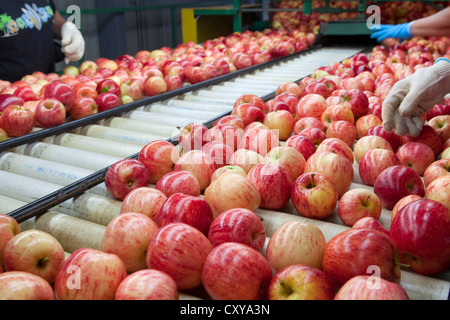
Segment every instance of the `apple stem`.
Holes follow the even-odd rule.
[[[367,204],[368,199],[369,201],[370,196],[371,195],[368,195],[363,202],[363,206],[366,206]]]
[[[401,263],[400,262],[397,262],[395,263],[401,267],[408,268],[410,268],[410,265]]]
[[[293,294],[291,293],[293,292],[292,289],[284,282],[286,281],[282,280],[281,279],[280,284],[284,289],[285,290],[287,295]]]
[[[38,261],[38,267],[41,268],[45,268],[48,262],[49,262],[49,258],[47,257],[43,258]]]

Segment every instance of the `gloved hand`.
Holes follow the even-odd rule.
[[[83,57],[85,48],[85,42],[83,37],[81,33],[75,25],[71,22],[67,22],[63,24],[61,31],[62,40],[61,41],[62,51],[66,56],[65,60],[67,64],[69,61],[78,61]]]
[[[411,26],[412,22],[402,24],[394,25],[385,25],[383,24],[379,25],[380,29],[371,29],[374,31],[370,36],[373,40],[375,37],[377,41],[380,42],[387,38],[396,38],[400,41],[414,37],[411,32]]]
[[[421,131],[423,124],[421,116],[428,112],[436,104],[442,103],[444,96],[450,92],[450,63],[446,61],[439,61],[432,66],[421,68],[411,75],[395,83],[382,104],[382,114],[383,126],[386,131],[390,131],[394,128],[397,135],[404,135],[417,136]]]

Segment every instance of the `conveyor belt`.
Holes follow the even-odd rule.
[[[68,254],[81,247],[91,247],[100,249],[101,241],[106,225],[119,213],[121,202],[113,199],[108,194],[102,182],[108,166],[121,159],[136,156],[144,145],[153,140],[162,139],[176,143],[177,129],[191,122],[202,122],[208,124],[231,111],[234,102],[241,94],[256,94],[266,100],[273,96],[278,85],[284,82],[294,82],[310,74],[318,67],[347,58],[364,49],[360,47],[322,47],[272,65],[207,87],[203,87],[129,110],[111,117],[51,135],[40,140],[15,146],[0,154],[0,213],[12,215],[21,222],[22,229],[37,228],[56,236]],[[295,219],[315,224],[323,231],[327,241],[346,228],[335,212],[326,222],[302,218],[289,203],[281,212],[258,209],[256,213],[263,218],[268,238],[283,221]],[[449,282],[441,279],[446,276],[424,277],[405,270],[402,274],[402,284],[411,299],[447,299],[450,286]],[[390,211],[384,210],[380,221],[388,229],[390,222]],[[367,187],[361,183],[355,163],[355,179],[351,187]],[[183,299],[198,298],[195,296],[181,295]]]

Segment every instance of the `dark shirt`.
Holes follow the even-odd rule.
[[[55,6],[53,0],[0,0],[0,79],[13,82],[20,79],[24,76],[32,73],[38,71],[49,73],[54,71],[55,55],[55,49],[53,33]]]

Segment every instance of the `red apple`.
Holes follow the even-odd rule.
[[[409,203],[416,200],[423,199],[423,197],[415,194],[411,194],[402,198],[396,203],[394,207],[391,211],[391,222],[392,222],[399,210]]]
[[[0,273],[0,300],[55,300],[55,295],[52,287],[46,280],[39,276],[27,272],[19,271],[12,271],[8,272]]]
[[[442,141],[437,132],[430,126],[426,124],[425,124],[417,137],[413,137],[408,135],[402,136],[403,144],[407,142],[420,142],[429,146],[433,151],[436,158],[442,151]]]
[[[113,93],[109,92],[104,92],[99,94],[95,100],[98,107],[98,112],[100,112],[112,109],[121,105],[122,105],[122,101],[120,97]]]
[[[131,212],[140,213],[154,220],[157,213],[163,204],[167,200],[167,196],[162,192],[154,188],[144,186],[138,187],[130,191],[124,198],[121,204],[120,213],[124,213]]]
[[[206,258],[213,248],[213,246],[205,235],[196,228],[180,222],[173,222],[159,229],[152,239],[148,247],[146,259],[148,268],[159,270],[166,273],[174,279],[178,286],[179,290],[186,290],[193,289],[201,285],[202,280],[201,275],[202,268]]]
[[[275,132],[269,129],[261,128],[254,128],[246,131],[242,137],[238,147],[241,149],[245,149],[256,152],[264,157],[271,149],[281,144],[279,138]]]
[[[255,185],[245,176],[234,173],[229,173],[221,175],[208,186],[204,193],[204,197],[210,206],[213,212],[215,218],[221,213],[230,209],[237,208],[242,208],[254,211],[259,207],[261,200],[261,196]]]
[[[119,285],[116,291],[114,300],[178,300],[179,298],[178,288],[176,282],[167,274],[161,271],[153,269],[145,269],[133,273],[127,276]]]
[[[351,89],[345,90],[339,94],[341,100],[340,104],[345,105],[349,105],[351,108],[353,113],[356,120],[364,115],[368,114],[368,109],[369,103],[368,98],[365,94],[363,90],[357,89]]]
[[[364,136],[368,129],[375,126],[382,125],[382,121],[381,118],[376,115],[372,114],[367,114],[362,116],[356,121],[355,125],[357,132],[357,139],[359,139]]]
[[[340,120],[344,120],[349,122],[353,124],[355,123],[353,112],[351,110],[350,106],[346,106],[338,104],[327,107],[322,114],[321,119],[321,120],[326,132],[326,130],[332,122]]]
[[[424,183],[425,187],[426,187],[434,180],[439,177],[443,176],[450,175],[450,159],[441,159],[435,161],[428,166],[425,171],[423,175]]]
[[[67,112],[69,112],[72,105],[74,98],[75,100],[75,95],[73,87],[69,84],[65,82],[60,80],[56,80],[49,83],[46,87],[44,95],[44,98],[53,98],[59,100],[65,107]]]
[[[163,77],[157,76],[151,76],[146,79],[146,80],[144,84],[144,94],[147,96],[153,96],[161,94],[167,92],[167,84]]]
[[[273,111],[267,113],[262,123],[267,126],[269,129],[274,130],[278,133],[278,138],[283,141],[287,140],[291,135],[294,129],[295,121],[293,116],[290,111],[284,110],[279,110]]]
[[[379,136],[383,138],[389,142],[391,146],[393,151],[396,152],[398,148],[402,143],[402,140],[400,136],[396,135],[394,131],[389,132],[385,131],[382,125],[372,127],[367,130],[365,134],[365,136],[372,135]]]
[[[296,149],[292,147],[283,145],[285,146],[274,147],[264,158],[263,163],[274,164],[278,164],[283,166],[288,172],[291,178],[291,181],[294,181],[297,177],[303,173],[306,161],[301,153]]]
[[[283,146],[291,147],[297,150],[301,153],[305,160],[308,160],[309,157],[316,152],[316,146],[313,141],[309,138],[305,136],[301,135],[294,135],[289,138],[288,138]]]
[[[120,214],[109,222],[106,228],[102,241],[102,251],[117,255],[122,261],[128,273],[132,273],[146,268],[146,252],[151,239],[158,229],[156,223],[149,217],[137,212],[125,212]]]
[[[421,274],[430,275],[446,270],[450,265],[450,213],[449,208],[436,201],[428,199],[421,199],[409,203],[400,209],[391,223],[390,232],[391,237],[398,247],[400,254],[401,262],[410,266],[410,269]]]
[[[317,128],[325,132],[327,130],[326,129],[322,122],[318,119],[314,117],[304,117],[297,120],[294,126],[294,130],[293,131],[294,135],[296,135],[304,129],[307,128],[311,127],[313,128]]]
[[[192,226],[196,228],[206,235],[208,234],[209,228],[213,219],[213,213],[209,205],[205,199],[200,197],[188,195],[180,193],[176,193],[167,198],[167,199],[160,208],[156,215],[155,220],[158,227],[161,228],[172,222],[181,222]]]
[[[423,143],[419,142],[407,142],[399,147],[396,154],[401,164],[410,167],[416,171],[422,177],[429,165],[435,161],[435,156],[433,150],[428,146]]]
[[[329,275],[337,286],[341,286],[346,282],[355,276],[376,273],[375,275],[392,282],[398,283],[400,279],[400,265],[398,264],[399,256],[397,247],[393,240],[383,232],[373,229],[352,229],[341,232],[328,241],[325,247],[322,268],[323,271]]]
[[[4,267],[3,260],[3,252],[5,247],[9,241],[11,239],[16,235],[21,232],[21,228],[18,222],[12,217],[8,215],[2,214],[4,215],[0,215],[0,267]]]
[[[263,99],[256,95],[252,94],[243,94],[238,97],[235,101],[232,108],[236,108],[240,105],[245,103],[253,105],[257,107],[263,111],[265,110],[265,103]]]
[[[127,274],[124,264],[117,255],[90,248],[80,248],[74,252],[65,260],[58,273],[56,278],[54,287],[56,299],[61,300],[110,300],[114,299],[115,293],[122,280],[126,278]]]
[[[359,275],[350,279],[339,289],[334,298],[334,300],[410,300],[404,289],[398,284],[376,276]]]
[[[207,137],[208,127],[201,123],[191,123],[181,128],[179,136],[178,141],[183,152],[186,153],[192,150],[201,150],[203,145],[207,143]]]
[[[23,106],[25,102],[23,99],[13,94],[0,94],[0,112],[1,112],[7,107],[10,105],[16,105]]]
[[[307,173],[314,172],[323,174],[329,178],[336,188],[339,198],[347,191],[348,191],[353,180],[354,175],[353,166],[347,158],[338,154],[326,151],[314,154],[306,161],[304,172]]]
[[[271,267],[265,257],[258,251],[244,244],[232,242],[227,242],[216,247],[209,253],[204,262],[201,273],[202,283],[206,291],[213,300],[257,300],[266,298],[266,291],[272,277]]]
[[[353,147],[353,150],[356,162],[359,163],[364,155],[366,153],[370,150],[377,149],[383,149],[393,151],[390,143],[385,139],[379,136],[369,135],[361,138],[356,141]]]
[[[439,105],[434,105],[433,108],[426,113],[426,117],[428,121],[432,119],[433,117],[441,115],[450,115],[450,104],[437,104]]]
[[[274,275],[269,284],[267,292],[267,300],[333,300],[335,293],[333,283],[326,273],[317,268],[306,265],[297,264],[285,267]]]
[[[48,128],[56,126],[65,123],[66,117],[66,110],[63,104],[59,100],[46,98],[48,99],[41,100],[37,105],[35,111],[35,117],[40,126],[44,128]]]
[[[98,94],[109,92],[114,94],[120,97],[121,95],[121,88],[119,84],[115,81],[109,78],[103,80],[98,83],[96,89]]]
[[[370,186],[374,185],[376,179],[381,172],[389,167],[396,165],[401,165],[400,161],[395,153],[391,150],[379,148],[375,148],[367,151],[362,157],[359,163],[358,169],[359,175],[363,183]]]
[[[419,175],[412,168],[402,165],[395,165],[387,168],[379,174],[374,183],[374,191],[380,199],[383,207],[389,210],[391,210],[400,199],[410,194],[416,194],[423,197],[425,194],[424,185]]]
[[[126,80],[120,85],[120,91],[122,95],[126,95],[129,96],[135,101],[141,100],[144,96],[144,82],[138,79],[135,79],[131,78]]]
[[[197,179],[199,183],[201,192],[203,191],[208,187],[211,182],[211,177],[216,169],[215,161],[206,153],[200,150],[192,150],[183,154],[174,165],[173,170],[178,171],[182,170],[191,172]]]
[[[243,122],[244,126],[244,127],[255,121],[262,122],[263,122],[265,116],[263,111],[256,105],[249,103],[242,103],[234,107],[233,107],[231,115],[241,118]]]
[[[343,140],[336,138],[326,138],[326,139],[322,141],[319,145],[316,150],[316,152],[327,151],[342,155],[343,156],[349,160],[353,165],[354,161],[354,156],[353,151]]]
[[[372,217],[378,220],[380,218],[382,210],[381,202],[377,195],[371,190],[364,188],[354,188],[349,190],[339,199],[338,206],[338,214],[340,218],[344,223],[346,225],[351,227],[359,220],[366,217]]]
[[[336,138],[340,139],[346,143],[349,147],[353,147],[357,137],[357,131],[355,125],[348,121],[342,120],[338,120],[330,123],[326,131],[326,138]]]
[[[180,171],[173,171],[166,174],[157,181],[155,188],[161,191],[168,197],[176,193],[182,193],[187,195],[196,196],[200,196],[201,192],[199,182],[191,172],[182,170]]]
[[[245,125],[243,121],[240,117],[233,115],[230,115],[222,117],[215,123],[215,126],[222,125],[230,125],[237,129],[242,129],[242,131],[245,127]]]
[[[385,228],[383,226],[378,219],[375,218],[371,216],[367,216],[360,219],[355,222],[352,226],[352,228],[359,229],[364,229],[362,228],[369,229],[375,229],[383,232],[389,235],[389,231]]]
[[[243,208],[234,208],[223,212],[218,216],[214,220],[211,224],[208,234],[208,238],[214,247],[226,242],[238,242],[249,246],[261,252],[263,250],[266,238],[265,228],[261,220],[253,211]]]
[[[98,107],[97,103],[94,98],[93,98],[86,96],[82,96],[84,97],[79,97],[75,98],[72,107],[69,112],[70,117],[75,120],[83,118],[98,113]]]
[[[450,176],[444,175],[433,180],[427,187],[425,193],[425,198],[437,201],[444,205],[450,209]]]
[[[208,142],[202,146],[202,151],[209,155],[213,160],[216,166],[216,168],[219,168],[229,164],[229,160],[231,156],[234,152],[234,149],[228,145],[222,142],[218,141],[211,141],[209,142]]]
[[[327,109],[327,105],[326,104],[325,99],[312,99],[307,97],[309,96],[303,96],[299,101],[296,108],[296,115],[297,119],[300,119],[306,117],[313,117],[319,119],[317,120],[321,120],[322,115],[325,110]]]
[[[322,231],[316,226],[311,223],[296,221],[287,221],[280,225],[270,237],[266,250],[266,257],[274,273],[278,272],[284,268],[291,265],[302,264],[321,269],[326,241]]]
[[[446,140],[450,138],[450,114],[448,115],[442,115],[436,116],[431,119],[426,124],[430,126],[434,129],[441,139],[442,143],[445,143]]]
[[[145,165],[138,160],[132,159],[124,159],[118,161],[109,167],[105,176],[105,186],[110,195],[116,199],[123,200],[129,192],[137,188],[149,186],[150,180],[150,175]]]
[[[8,137],[16,137],[23,136],[31,132],[32,128],[33,130],[35,120],[34,113],[28,109],[27,109],[22,106],[14,105],[10,105],[4,109],[1,113],[0,122],[0,127],[7,132]]]

